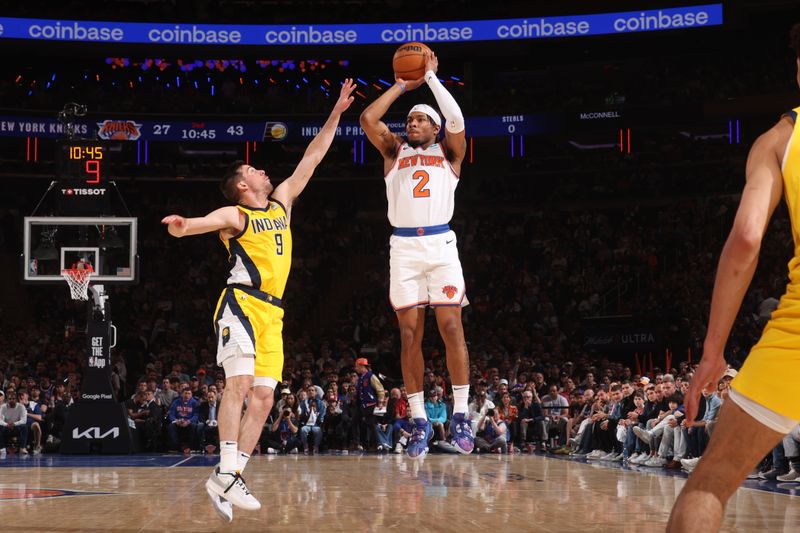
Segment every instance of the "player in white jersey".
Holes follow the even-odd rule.
[[[400,329],[402,372],[415,425],[407,450],[410,457],[423,457],[427,452],[431,429],[424,407],[423,384],[424,362],[421,349],[425,318],[425,306],[434,306],[439,331],[445,344],[448,369],[453,386],[454,407],[450,430],[456,448],[465,455],[473,451],[473,437],[468,415],[468,356],[461,319],[461,307],[467,304],[464,279],[457,251],[455,234],[448,226],[454,207],[454,195],[466,149],[464,117],[456,101],[437,78],[438,60],[432,52],[426,56],[425,76],[417,80],[399,80],[362,113],[360,122],[369,139],[383,155],[389,220],[394,228],[390,241],[390,301],[396,312]],[[407,115],[406,140],[390,131],[382,119],[393,102],[403,93],[417,88],[424,83],[429,86],[446,121],[446,134],[441,142],[437,141],[442,124],[438,113],[430,105],[416,104]]]

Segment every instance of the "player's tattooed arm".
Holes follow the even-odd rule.
[[[360,124],[370,141],[380,152],[386,160],[393,161],[398,147],[402,142],[399,136],[391,132],[386,124],[382,121],[382,117],[386,114],[390,106],[400,95],[404,90],[402,84],[398,83],[387,90],[363,111],[360,117]]]

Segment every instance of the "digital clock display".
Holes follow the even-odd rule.
[[[108,147],[106,143],[94,140],[74,140],[63,140],[58,144],[57,165],[57,176],[62,179],[79,181],[89,184],[98,184],[107,177],[105,171],[107,164]]]

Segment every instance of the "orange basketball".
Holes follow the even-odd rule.
[[[395,78],[401,78],[405,80],[415,80],[423,77],[425,73],[425,58],[424,53],[431,50],[425,44],[418,42],[411,42],[402,45],[396,51],[393,57],[393,67]]]

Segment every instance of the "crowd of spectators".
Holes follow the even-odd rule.
[[[663,201],[655,205],[573,207],[496,211],[490,217],[462,211],[454,219],[472,304],[465,309],[464,322],[472,362],[470,412],[479,452],[574,451],[576,457],[639,460],[661,465],[700,456],[714,408],[689,425],[680,420],[682,393],[691,376],[691,366],[648,370],[649,386],[628,354],[591,352],[582,346],[581,320],[600,314],[627,313],[666,325],[665,343],[676,353],[700,355],[715,259],[735,210],[734,197],[696,197]],[[284,381],[276,391],[276,406],[266,425],[258,449],[263,453],[310,453],[333,450],[402,451],[409,434],[409,412],[396,355],[396,325],[386,300],[385,221],[348,213],[347,190],[326,190],[299,203],[292,223],[297,245],[286,301],[286,361]],[[224,253],[214,236],[171,241],[158,224],[159,215],[181,208],[198,214],[210,210],[218,200],[212,195],[147,197],[132,200],[141,220],[140,254],[146,258],[139,286],[112,288],[112,314],[123,338],[113,356],[113,385],[136,428],[137,449],[153,451],[186,450],[213,452],[217,444],[216,419],[225,377],[214,363],[215,342],[209,320],[225,275]],[[43,319],[29,327],[4,331],[6,341],[0,352],[0,388],[27,408],[25,430],[14,415],[3,436],[34,452],[57,449],[66,409],[79,396],[85,339],[71,322],[81,309],[52,291],[27,288]],[[763,303],[781,293],[790,237],[786,212],[778,211],[764,244],[758,272],[730,342],[729,360],[737,367],[755,340],[766,317]],[[452,453],[447,430],[452,411],[450,384],[441,346],[430,318],[424,346],[426,410],[434,425],[432,450]],[[388,393],[366,413],[356,396],[356,357],[368,356]],[[602,296],[627,279],[638,281],[621,299]],[[327,301],[332,293],[339,296],[333,307]]]

